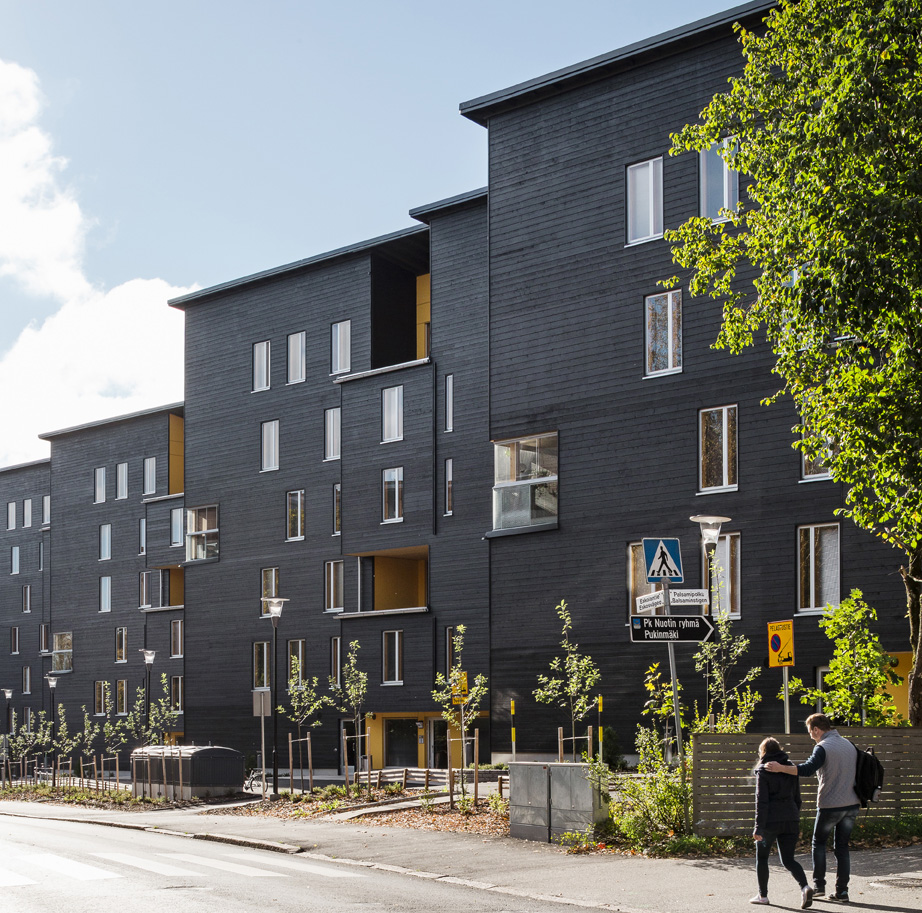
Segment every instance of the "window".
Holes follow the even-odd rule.
[[[383,658],[382,681],[386,684],[402,684],[403,630],[383,631]]]
[[[112,578],[109,576],[101,576],[99,579],[99,612],[111,612],[111,588]]]
[[[453,460],[450,458],[445,460],[445,505],[444,512],[446,516],[451,515],[453,511]]]
[[[10,630],[10,653],[15,655],[19,653],[19,626],[13,626]]]
[[[450,681],[451,677],[451,672],[456,662],[454,638],[456,631],[455,626],[447,626],[445,629],[445,678]]]
[[[303,382],[306,377],[306,332],[288,335],[288,384]]]
[[[31,585],[24,585],[22,588],[22,613],[31,613]]]
[[[383,522],[396,522],[402,520],[403,516],[403,467],[396,467],[383,470],[382,475],[382,514]]]
[[[342,611],[344,606],[343,593],[343,560],[334,560],[325,562],[325,612]]]
[[[144,459],[143,468],[143,495],[152,495],[156,493],[156,457],[149,457]]]
[[[101,524],[99,527],[99,560],[111,560],[111,524]]]
[[[176,547],[184,545],[183,514],[183,508],[180,507],[176,508],[172,508],[170,512],[170,547]]]
[[[11,568],[10,575],[16,575],[20,573],[20,546],[11,546],[11,560],[10,564]]]
[[[7,530],[13,530],[16,528],[16,502],[9,502],[8,505]]]
[[[151,571],[143,571],[139,573],[139,607],[146,608],[152,606],[151,585]]]
[[[279,420],[274,420],[261,423],[261,471],[270,471],[279,469]]]
[[[32,499],[24,499],[23,504],[23,528],[29,528],[32,526]]]
[[[263,599],[279,596],[279,567],[270,567],[261,569],[261,596]],[[266,616],[270,614],[267,602],[261,600],[260,604],[261,608],[261,615]]]
[[[32,708],[26,707],[23,710],[23,729],[27,732],[32,732],[33,718]]]
[[[341,455],[341,410],[338,406],[334,408],[325,410],[324,445],[324,460],[339,460]]]
[[[146,555],[146,518],[139,518],[139,555]]]
[[[731,169],[720,153],[733,143],[730,139],[712,145],[699,153],[700,199],[700,215],[713,221],[720,221],[726,218],[720,210],[734,210],[738,203],[738,173]]]
[[[453,429],[453,373],[445,376],[445,431],[450,433]]]
[[[116,465],[117,474],[116,479],[116,499],[128,499],[128,462],[123,462]]]
[[[558,439],[557,433],[494,443],[495,484],[493,490],[493,526],[495,530],[541,526],[556,523],[558,512]]]
[[[823,524],[798,527],[799,565],[798,607],[800,611],[822,611],[827,604],[838,605],[840,596],[839,583],[839,524]]]
[[[31,667],[25,665],[22,669],[22,694],[31,694]]]
[[[330,641],[330,679],[335,686],[339,687],[341,683],[341,636],[333,636]]]
[[[737,484],[737,407],[733,405],[723,407],[701,410],[699,414],[700,428],[700,469],[699,490],[735,488]]]
[[[50,495],[44,495],[42,499],[42,525],[48,525],[51,521],[51,500]]]
[[[719,611],[725,611],[737,617],[740,613],[740,533],[730,533],[720,535],[713,559],[712,573],[716,575],[717,593],[715,597],[711,580],[705,576],[706,584],[711,596],[710,615],[717,615]],[[705,562],[705,574],[708,567]]]
[[[627,569],[628,591],[628,614],[660,614],[661,609],[638,612],[636,599],[660,589],[659,585],[647,583],[646,562],[642,542],[633,542],[628,545],[628,564]]]
[[[96,681],[94,684],[94,713],[98,716],[103,716],[106,712],[106,699],[107,683],[103,681]]]
[[[663,233],[662,157],[627,167],[627,243],[641,242],[661,237]]]
[[[73,641],[71,632],[57,633],[53,634],[52,669],[53,672],[57,672],[72,671],[73,665]]]
[[[115,632],[115,663],[123,663],[127,662],[127,627],[116,627]]]
[[[298,687],[303,683],[304,675],[305,639],[288,640],[288,679],[290,683],[294,679]]]
[[[182,619],[171,620],[170,635],[170,654],[171,658],[181,658],[184,654],[184,624]]]
[[[305,532],[305,490],[300,490],[287,492],[287,540],[303,539]]]
[[[128,711],[128,703],[127,680],[117,680],[116,685],[116,715],[127,715]]]
[[[802,476],[802,480],[816,480],[831,479],[829,466],[834,454],[834,447],[832,442],[828,442],[822,453],[817,454],[814,458],[808,457],[805,453],[801,452]]]
[[[645,298],[645,347],[646,353],[645,372],[646,376],[680,371],[682,366],[682,294],[680,289],[661,294],[652,295]]]
[[[173,712],[180,713],[184,713],[184,678],[180,675],[171,676],[170,683],[170,708]]]
[[[347,320],[332,325],[331,334],[331,374],[347,373],[351,368],[351,321]]]
[[[38,570],[40,571],[44,569],[44,541],[40,541],[38,544]]]
[[[341,483],[334,483],[333,488],[333,535],[338,537],[341,533]]]
[[[49,653],[51,640],[49,623],[43,623],[40,627],[40,636],[39,653]]]
[[[106,471],[105,467],[100,467],[95,469],[94,503],[103,503],[106,499]]]
[[[403,385],[382,389],[382,442],[398,441],[403,439]]]
[[[253,344],[253,384],[252,388],[254,392],[270,389],[270,341],[262,341]]]
[[[269,641],[263,642],[255,642],[253,646],[253,686],[254,690],[266,689],[270,688]]]
[[[219,549],[218,506],[212,506],[189,509],[186,516],[187,520],[186,557],[187,561],[201,560],[218,557]]]

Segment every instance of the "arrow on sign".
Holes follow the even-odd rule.
[[[671,641],[700,643],[707,641],[713,633],[715,629],[709,617],[700,615],[688,616],[631,616],[631,642]]]

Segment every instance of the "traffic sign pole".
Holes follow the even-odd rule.
[[[783,666],[783,682],[784,704],[785,734],[790,734],[790,716],[789,693],[789,679],[788,666]]]
[[[685,760],[677,675],[675,659],[674,643],[670,640],[667,645],[672,683],[676,732],[679,755],[681,781],[684,789],[686,774]],[[662,581],[664,596],[664,611],[666,615],[670,615],[670,605],[669,582],[665,577]],[[689,832],[689,815],[687,802],[683,802],[684,821],[686,832]]]

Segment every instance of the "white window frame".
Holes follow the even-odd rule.
[[[324,410],[324,461],[340,460],[341,456],[341,407],[334,407]]]
[[[287,374],[287,384],[303,383],[306,379],[306,332],[303,331],[288,335],[287,342],[288,357]]]
[[[22,666],[22,692],[24,695],[31,694],[31,666]]]
[[[826,602],[817,606],[817,573],[820,569],[817,564],[817,531],[835,529],[835,598],[827,601],[837,606],[841,598],[841,540],[840,523],[818,523],[798,526],[797,531],[798,590],[797,595],[797,608],[799,614],[821,614],[825,608]],[[809,563],[809,597],[806,601],[810,605],[805,605],[805,597],[803,584],[805,576],[803,562],[805,556]],[[802,554],[802,537],[806,533],[810,536],[807,555]]]
[[[99,525],[99,561],[111,560],[112,550],[112,527],[111,523],[105,523]]]
[[[106,701],[107,681],[98,680],[94,682],[94,716],[106,716]]]
[[[382,632],[382,685],[403,685],[403,630],[388,630]]]
[[[403,466],[393,467],[382,470],[382,524],[403,522],[404,477]]]
[[[170,547],[181,547],[185,545],[184,524],[184,508],[180,507],[176,507],[170,509]]]
[[[493,530],[526,529],[552,526],[557,523],[559,514],[557,465],[559,450],[559,443],[557,431],[518,438],[494,441]],[[519,475],[520,451],[528,452],[532,450],[536,453],[531,475]],[[555,508],[552,516],[534,516],[534,509],[543,507],[538,502],[542,488],[548,489],[543,509],[550,510],[552,500]],[[508,497],[526,501],[526,506],[510,510],[506,504]],[[510,465],[515,467],[514,474],[507,471]],[[514,519],[514,523],[506,524],[505,519]]]
[[[146,518],[139,518],[139,526],[138,530],[139,538],[139,555],[146,555],[147,551],[147,541]]]
[[[261,423],[261,447],[260,472],[276,471],[279,469],[279,420],[272,420]]]
[[[682,293],[680,289],[646,296],[644,300],[645,368],[645,377],[655,377],[682,372]],[[654,354],[658,354],[659,350],[654,348],[654,337],[651,331],[654,324],[653,316],[656,303],[665,298],[666,316],[666,356],[667,366],[662,368],[652,368]]]
[[[175,619],[171,621],[170,632],[170,658],[182,658],[184,655],[184,619]]]
[[[708,218],[714,223],[728,221],[727,217],[719,212],[711,214],[708,210],[709,183],[712,175],[708,164],[716,158],[720,165],[719,183],[722,202],[718,210],[735,210],[739,200],[739,173],[731,168],[720,154],[719,150],[733,144],[735,140],[728,138],[715,143],[708,148],[699,152],[699,213],[701,217]]]
[[[10,563],[11,568],[10,575],[18,575],[20,572],[20,547],[14,544],[11,548],[10,556],[11,554]]]
[[[139,571],[139,608],[152,608],[152,570]]]
[[[214,504],[193,508],[188,508],[186,514],[186,562],[208,560],[219,556],[219,510],[218,505]]]
[[[305,489],[287,491],[286,496],[286,522],[287,532],[286,541],[299,541],[304,539],[305,533]]]
[[[19,655],[20,649],[19,626],[11,626],[10,631],[10,655]]]
[[[341,613],[344,609],[344,563],[342,559],[326,561],[324,566],[325,574],[325,612],[334,613]]]
[[[453,512],[453,458],[446,458],[444,462],[444,516],[451,516]]]
[[[116,499],[127,499],[129,491],[128,478],[129,465],[126,461],[116,464]]]
[[[7,526],[7,530],[15,530],[16,526],[16,502],[8,502]]]
[[[252,679],[254,691],[269,690],[271,686],[271,674],[269,649],[270,641],[255,641],[253,645],[253,654]]]
[[[261,588],[260,613],[262,617],[269,617],[270,615],[268,604],[265,599],[278,597],[279,593],[279,567],[265,567],[261,569]]]
[[[699,410],[698,432],[699,444],[699,493],[738,490],[738,455],[739,433],[738,404],[730,404],[725,406],[711,407]],[[721,484],[705,486],[705,416],[717,412],[722,414],[720,440]],[[731,436],[731,426],[736,445],[733,458],[731,461],[729,441]]]
[[[403,440],[403,398],[404,388],[402,384],[390,387],[383,388],[381,392],[381,443],[387,443]]]
[[[31,528],[32,524],[32,498],[23,499],[23,519],[22,524],[23,528]]]
[[[334,636],[330,638],[330,678],[337,687],[341,686],[342,659],[341,650],[341,636]]]
[[[175,713],[180,714],[184,714],[184,676],[180,675],[173,675],[170,679],[170,709]]]
[[[42,525],[49,525],[51,521],[51,495],[43,495],[42,500]]]
[[[99,581],[99,613],[106,613],[111,612],[112,598],[112,580],[111,576],[100,576]]]
[[[739,618],[741,614],[741,591],[740,587],[741,577],[741,537],[739,532],[720,533],[713,559],[719,568],[717,579],[719,606],[714,598],[711,579],[708,575],[708,564],[706,556],[702,558],[702,577],[711,600],[709,610],[711,615],[716,615],[720,611],[727,611],[731,618]]]
[[[41,623],[39,630],[39,654],[47,654],[51,652],[50,646],[51,640],[51,636],[50,623]]]
[[[72,671],[73,667],[73,637],[72,632],[59,632],[52,635],[52,671],[56,673]]]
[[[351,319],[331,324],[331,375],[335,375],[347,373],[351,370]]]
[[[22,587],[22,612],[25,614],[31,614],[31,584],[27,584]]]
[[[115,658],[114,662],[118,664],[127,663],[127,634],[128,630],[126,626],[119,626],[115,628]]]
[[[663,158],[660,156],[628,166],[626,170],[626,221],[627,245],[643,243],[663,237]],[[640,224],[635,227],[635,213],[642,214],[638,211],[647,210],[643,214],[646,231],[642,233]]]
[[[116,715],[121,716],[127,716],[128,712],[128,686],[127,679],[120,679],[116,681],[116,696],[115,700],[116,710]]]
[[[333,484],[333,536],[340,536],[342,527],[342,484],[338,482]]]
[[[252,350],[252,392],[260,392],[270,389],[271,373],[271,348],[269,339],[253,343]]]
[[[445,416],[445,422],[444,431],[447,433],[453,431],[454,406],[453,387],[454,374],[447,374],[445,377],[445,396],[444,400]]]
[[[156,471],[157,457],[148,457],[144,459],[143,468],[143,495],[147,496],[156,494]]]
[[[106,499],[106,467],[97,467],[94,471],[94,504],[105,503]]]

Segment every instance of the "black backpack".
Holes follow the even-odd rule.
[[[862,807],[866,808],[869,802],[878,802],[883,787],[884,775],[884,769],[874,751],[873,747],[869,747],[866,751],[854,746],[857,753],[857,762],[854,788]]]

